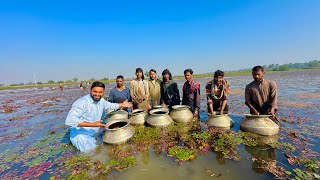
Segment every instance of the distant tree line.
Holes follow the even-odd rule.
[[[311,61],[303,63],[292,63],[280,65],[278,64],[272,64],[267,66],[263,66],[268,70],[277,71],[287,71],[291,69],[315,69],[320,68],[320,60],[315,60]]]
[[[263,65],[263,66],[265,70],[274,71],[286,71],[296,69],[320,69],[320,60],[314,60],[312,61],[311,61],[303,63],[297,63],[281,64],[283,65],[277,64]],[[251,71],[251,69],[242,69],[237,71],[240,71],[238,72],[247,71]]]
[[[293,69],[320,69],[320,60],[313,60],[308,62],[302,63],[296,63],[282,64],[283,65],[276,64],[264,65],[262,66],[266,69],[264,70],[275,71],[287,71]],[[70,83],[75,83],[79,82],[79,79],[75,77],[71,80],[61,81],[56,81],[50,80],[45,83],[46,82],[37,82],[38,85],[47,84],[51,84]],[[33,82],[29,82],[27,83],[22,83],[10,84],[10,86],[17,86],[30,85],[34,85],[34,83]],[[236,72],[252,71],[250,70],[252,69],[242,69],[237,71]],[[101,81],[107,81],[110,79],[105,77],[101,79],[99,80]],[[149,71],[145,71],[144,75],[148,77],[149,77]],[[92,82],[96,80],[95,78],[91,78],[91,79],[87,81]],[[4,86],[4,84],[0,84],[0,86]],[[206,73],[209,74],[213,74],[211,73]],[[86,80],[83,81],[86,82]]]

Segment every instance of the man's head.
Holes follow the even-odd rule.
[[[118,75],[120,76],[117,76],[116,81],[117,87],[122,87],[124,82],[124,77],[122,75]]]
[[[137,68],[136,71],[136,75],[137,79],[140,79],[138,80],[142,79],[143,80],[144,79],[143,70],[141,68]]]
[[[151,80],[155,80],[157,78],[157,74],[155,69],[150,69],[149,74],[149,76]]]
[[[172,80],[172,75],[168,69],[165,69],[162,73],[164,83],[166,81]]]
[[[94,83],[93,81],[90,92],[91,96],[94,99],[92,100],[98,101],[102,98],[105,92],[105,87],[104,83],[103,83],[99,81],[95,81]]]
[[[185,78],[187,81],[191,81],[192,79],[193,70],[191,69],[186,69],[185,71],[184,69],[184,74]]]
[[[252,75],[253,77],[256,82],[261,82],[263,79],[265,72],[264,73],[264,68],[261,66],[256,66],[252,68]]]
[[[222,84],[224,79],[224,72],[220,70],[216,70],[218,71],[215,71],[214,75],[214,79],[215,83]]]

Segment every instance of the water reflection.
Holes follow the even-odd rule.
[[[256,146],[249,146],[245,145],[245,151],[251,154],[253,162],[252,163],[252,170],[258,173],[263,173],[268,172],[270,168],[276,168],[276,157],[277,149],[272,147],[271,144],[272,144],[278,141],[279,136],[277,135],[273,135],[275,136],[260,136],[258,139],[258,145]]]

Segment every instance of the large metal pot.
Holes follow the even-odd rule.
[[[112,120],[127,119],[128,119],[128,112],[124,110],[120,109],[114,111],[112,111],[108,113],[108,121]]]
[[[176,105],[172,106],[172,108],[173,110],[169,113],[171,114],[169,114],[174,121],[179,122],[185,123],[191,121],[193,118],[193,114],[189,108],[190,108],[189,106],[185,105]]]
[[[146,122],[152,126],[155,127],[166,127],[170,125],[173,121],[171,117],[167,114],[170,113],[165,109],[160,108],[158,109],[154,109],[150,111],[150,116],[148,117]]]
[[[128,140],[134,135],[135,131],[132,125],[129,124],[129,120],[128,119],[124,120],[123,119],[121,120],[116,120],[108,121],[106,124],[106,129],[102,138],[105,143],[114,144],[118,144],[126,142]]]
[[[257,115],[245,114],[245,118],[243,122],[240,125],[240,130],[250,132],[262,135],[273,135],[278,134],[279,128],[279,126],[269,118],[272,115]]]
[[[222,128],[231,128],[229,127],[233,126],[234,122],[229,116],[228,114],[221,114],[223,115],[217,114],[208,114],[208,117],[206,121],[206,124],[210,126]]]
[[[139,125],[143,125],[147,119],[148,117],[148,115],[145,110],[140,109],[137,109],[133,110],[129,119],[131,125],[132,124]]]

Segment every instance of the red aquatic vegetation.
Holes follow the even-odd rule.
[[[21,176],[23,178],[28,178],[28,179],[32,178],[36,178],[43,174],[45,170],[46,170],[52,166],[52,163],[50,162],[45,162],[40,165],[35,166],[31,167],[25,171],[24,172]]]

